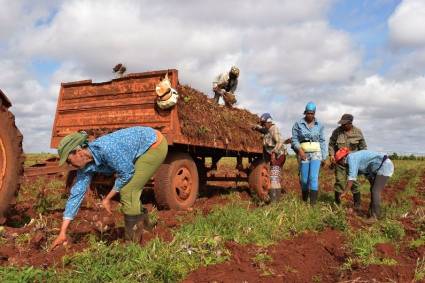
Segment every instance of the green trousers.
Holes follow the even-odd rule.
[[[348,168],[337,163],[335,166],[335,183],[334,188],[336,192],[338,192],[342,193],[344,190],[347,182],[347,178],[348,172],[347,173]],[[354,181],[351,190],[353,194],[359,192],[359,183],[356,181]]]
[[[120,198],[122,206],[121,211],[127,215],[141,215],[142,207],[140,199],[143,188],[163,162],[166,157],[168,150],[168,143],[164,136],[163,139],[159,145],[155,148],[151,148],[138,158],[135,163],[135,172],[132,178],[120,191]]]

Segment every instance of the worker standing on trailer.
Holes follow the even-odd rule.
[[[51,249],[67,241],[67,228],[76,215],[83,199],[86,191],[89,186],[94,173],[117,174],[114,186],[107,196],[102,201],[104,208],[111,214],[111,199],[119,193],[124,215],[126,240],[140,242],[144,225],[149,225],[147,210],[142,208],[140,198],[143,188],[163,162],[167,154],[168,146],[166,139],[160,132],[149,127],[133,127],[120,130],[101,137],[89,143],[86,132],[73,133],[63,138],[59,144],[58,153],[60,158],[59,165],[66,163],[78,168],[76,181],[72,188],[65,208],[63,221],[59,235],[53,243]]]
[[[334,187],[335,191],[335,202],[340,205],[340,196],[344,189],[347,179],[347,168],[344,166],[336,163],[334,156],[337,151],[342,148],[345,147],[349,148],[350,152],[367,149],[367,146],[361,130],[353,125],[353,115],[349,114],[343,114],[339,122],[340,126],[333,131],[329,141],[329,158],[335,170],[335,183]],[[356,212],[361,208],[361,194],[359,190],[359,183],[355,180],[351,188],[353,196],[354,208]]]
[[[282,168],[286,160],[287,150],[278,128],[269,113],[263,113],[260,118],[260,125],[257,125],[253,128],[263,134],[263,144],[265,159],[268,162],[270,162],[270,177],[271,185],[269,193],[270,201],[275,201],[279,199],[282,191],[281,184],[281,176]]]
[[[232,107],[236,102],[235,92],[237,88],[240,71],[236,66],[232,66],[229,72],[225,72],[217,76],[213,83],[214,99],[215,103],[219,103],[220,96],[222,97],[227,107]]]
[[[316,107],[315,103],[310,102],[305,106],[304,117],[294,124],[292,131],[292,147],[297,154],[299,163],[301,190],[302,188],[302,200],[306,202],[310,196],[310,204],[314,205],[317,201],[319,184],[319,173],[322,161],[326,160],[327,152],[324,134],[324,127],[315,117]]]
[[[345,187],[345,192],[348,192],[357,178],[358,174],[364,174],[368,179],[370,183],[371,202],[369,208],[369,222],[375,222],[380,216],[380,195],[385,186],[386,183],[393,174],[394,170],[394,165],[387,155],[367,150],[363,150],[352,152],[347,148],[340,148],[335,155],[335,161],[339,163],[342,166],[348,167],[348,180]]]

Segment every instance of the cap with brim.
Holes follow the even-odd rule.
[[[353,115],[349,114],[343,114],[341,118],[338,122],[338,124],[345,125],[343,124],[352,123],[353,121]]]
[[[58,154],[60,159],[59,162],[59,166],[63,165],[66,161],[70,153],[76,148],[85,144],[87,144],[87,133],[83,132],[75,132],[77,133],[70,134],[64,137],[59,144],[58,149]]]

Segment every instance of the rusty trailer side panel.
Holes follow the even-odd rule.
[[[94,137],[105,132],[109,132],[119,129],[138,125],[149,126],[158,129],[166,136],[171,145],[175,135],[181,135],[177,116],[176,107],[169,111],[157,110],[155,106],[155,86],[167,72],[174,88],[177,84],[177,69],[143,73],[131,74],[122,78],[102,83],[94,83],[90,80],[67,83],[62,83],[60,91],[52,134],[51,147],[56,148],[63,137],[78,130],[86,130]]]
[[[124,77],[101,83],[94,83],[90,80],[67,83],[62,83],[58,100],[55,119],[52,132],[51,147],[56,148],[63,137],[75,131],[86,130],[93,139],[99,135],[119,129],[139,125],[152,127],[161,131],[167,138],[169,145],[185,145],[213,149],[222,149],[228,151],[257,154],[262,153],[262,147],[246,148],[241,145],[236,148],[230,148],[225,142],[212,140],[208,143],[182,136],[178,114],[178,108],[174,107],[170,110],[161,110],[155,107],[155,87],[167,73],[173,88],[177,88],[178,82],[178,70],[167,70],[130,74]]]

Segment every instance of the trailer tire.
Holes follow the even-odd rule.
[[[269,198],[268,194],[270,189],[270,177],[269,172],[270,170],[268,165],[265,161],[261,159],[257,159],[257,160],[253,162],[251,171],[248,178],[249,185],[251,192],[256,194],[259,199],[266,202]]]
[[[10,204],[12,204],[15,200],[20,187],[21,177],[23,173],[23,166],[24,158],[22,148],[22,135],[15,125],[15,120],[14,115],[1,105],[1,100],[0,102],[0,224],[4,224],[6,220],[4,216]]]
[[[169,154],[164,162],[160,167],[157,172],[154,179],[154,190],[156,201],[159,207],[180,210],[185,210],[191,207],[196,200],[199,190],[199,179],[197,167],[191,156],[184,153],[169,153]]]

